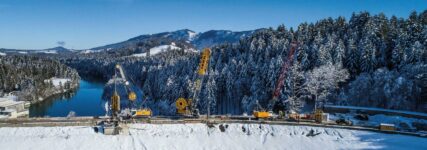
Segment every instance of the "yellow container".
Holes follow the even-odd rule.
[[[255,118],[266,118],[270,117],[270,113],[265,111],[254,111],[253,114]]]
[[[381,123],[379,127],[380,130],[383,131],[395,131],[396,130],[394,125],[392,124],[387,124]]]
[[[151,116],[151,110],[149,109],[139,109],[141,110],[137,110],[135,114],[137,116]]]

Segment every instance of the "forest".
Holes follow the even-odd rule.
[[[290,44],[293,40],[298,43],[294,61],[288,72],[277,104],[274,105],[275,109],[283,109],[297,111],[311,111],[314,105],[330,104],[374,107],[403,110],[413,110],[426,112],[427,52],[427,11],[420,13],[412,12],[408,18],[387,17],[383,14],[372,15],[367,12],[354,13],[348,21],[343,17],[322,19],[315,23],[301,23],[296,30],[280,25],[276,29],[270,28],[257,30],[252,36],[242,39],[236,44],[225,43],[221,45],[212,47],[212,51],[209,69],[209,74],[205,79],[200,96],[199,109],[205,114],[208,99],[213,112],[220,114],[234,114],[249,113],[254,109],[258,101],[264,108],[273,107],[267,104],[272,97],[280,71],[290,48]],[[163,114],[174,114],[174,101],[179,97],[185,97],[189,98],[192,94],[192,85],[199,60],[199,54],[190,52],[169,51],[158,55],[141,58],[135,58],[122,56],[110,57],[94,57],[99,54],[81,57],[62,58],[61,62],[75,68],[80,72],[85,72],[85,76],[99,77],[107,81],[112,75],[114,63],[121,63],[126,71],[142,90],[144,94],[144,99],[149,99],[152,107],[156,107]]]
[[[33,56],[0,56],[0,96],[10,93],[18,97],[18,100],[36,102],[44,99],[48,97],[57,92],[58,89],[55,87],[50,79],[54,77],[59,78],[70,78],[72,82],[62,83],[59,90],[63,91],[68,89],[72,89],[76,88],[79,82],[80,77],[75,69],[73,69],[55,60],[45,59]]]
[[[360,106],[427,112],[427,11],[419,13],[413,11],[408,18],[388,17],[383,14],[372,15],[367,12],[354,13],[348,20],[343,17],[322,19],[314,23],[302,23],[295,29],[281,25],[276,28],[257,29],[250,36],[242,38],[238,43],[225,43],[211,47],[211,58],[209,64],[208,75],[204,78],[203,85],[198,106],[201,113],[206,113],[209,100],[212,113],[220,114],[234,114],[251,113],[259,102],[262,107],[277,110],[290,110],[300,112],[312,111],[314,106],[321,106],[326,104]],[[132,47],[123,47],[96,53],[52,56],[39,56],[45,59],[54,59],[53,63],[57,64],[56,60],[72,68],[76,69],[82,78],[91,79],[98,79],[106,81],[113,76],[114,65],[118,63],[122,65],[126,73],[136,86],[142,90],[143,95],[138,101],[147,100],[152,110],[158,110],[157,114],[175,114],[175,100],[180,97],[191,98],[193,86],[199,61],[199,53],[184,50],[192,48],[189,43],[166,38],[153,38],[139,41]],[[290,48],[291,42],[297,43],[294,59],[285,77],[284,84],[277,102],[273,105],[269,105],[283,64],[287,59]],[[173,42],[183,50],[169,50],[156,55],[144,57],[131,57],[130,54],[146,52],[149,48]],[[75,72],[59,64],[58,72],[41,71],[36,68],[33,72],[39,71],[49,77],[54,75],[74,77]],[[11,89],[11,84],[3,84],[4,89]],[[3,76],[0,80],[5,81],[5,77],[10,76]]]

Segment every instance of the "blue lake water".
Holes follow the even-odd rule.
[[[55,117],[64,117],[68,115],[70,111],[74,111],[76,116],[100,116],[105,115],[105,110],[101,98],[103,90],[104,84],[99,82],[92,82],[84,80],[80,80],[80,87],[74,92],[68,93],[61,96],[55,96],[52,98],[50,98],[36,104],[32,104],[29,109],[30,113],[30,117],[42,117],[46,116]]]

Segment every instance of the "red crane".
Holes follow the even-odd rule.
[[[293,63],[294,57],[295,52],[298,45],[297,42],[293,41],[292,43],[291,41],[291,47],[288,53],[286,61],[284,56],[284,58],[283,58],[285,62],[283,63],[279,77],[277,81],[276,86],[274,92],[272,96],[272,101],[271,99],[270,104],[272,107],[277,100],[277,99],[280,95],[281,91],[283,87],[285,78],[286,78],[287,72],[289,68]]]
[[[254,117],[257,118],[268,118],[272,116],[272,114],[270,111],[272,111],[274,105],[280,95],[280,91],[281,91],[284,84],[284,81],[286,77],[288,69],[292,64],[294,59],[294,55],[297,47],[298,46],[297,42],[293,41],[292,43],[291,41],[291,47],[288,53],[287,58],[286,60],[286,57],[283,57],[284,61],[283,59],[284,62],[282,66],[280,74],[271,100],[269,102],[269,111],[267,111],[260,106],[257,100],[257,105],[256,109],[253,113]]]

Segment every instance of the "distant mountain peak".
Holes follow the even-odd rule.
[[[61,46],[56,46],[58,47],[49,48],[44,50],[52,50],[62,51],[66,51],[70,50],[66,48]]]
[[[179,30],[167,32],[163,32],[154,34],[147,34],[134,37],[122,42],[107,45],[99,47],[92,48],[93,50],[97,50],[116,49],[127,47],[135,47],[138,43],[156,40],[161,41],[185,42],[192,45],[194,47],[199,50],[206,47],[210,47],[224,43],[237,43],[241,39],[251,35],[254,31],[253,30],[249,31],[242,31],[236,32],[229,30],[211,30],[204,32],[198,33],[192,30],[188,29],[183,29]]]

